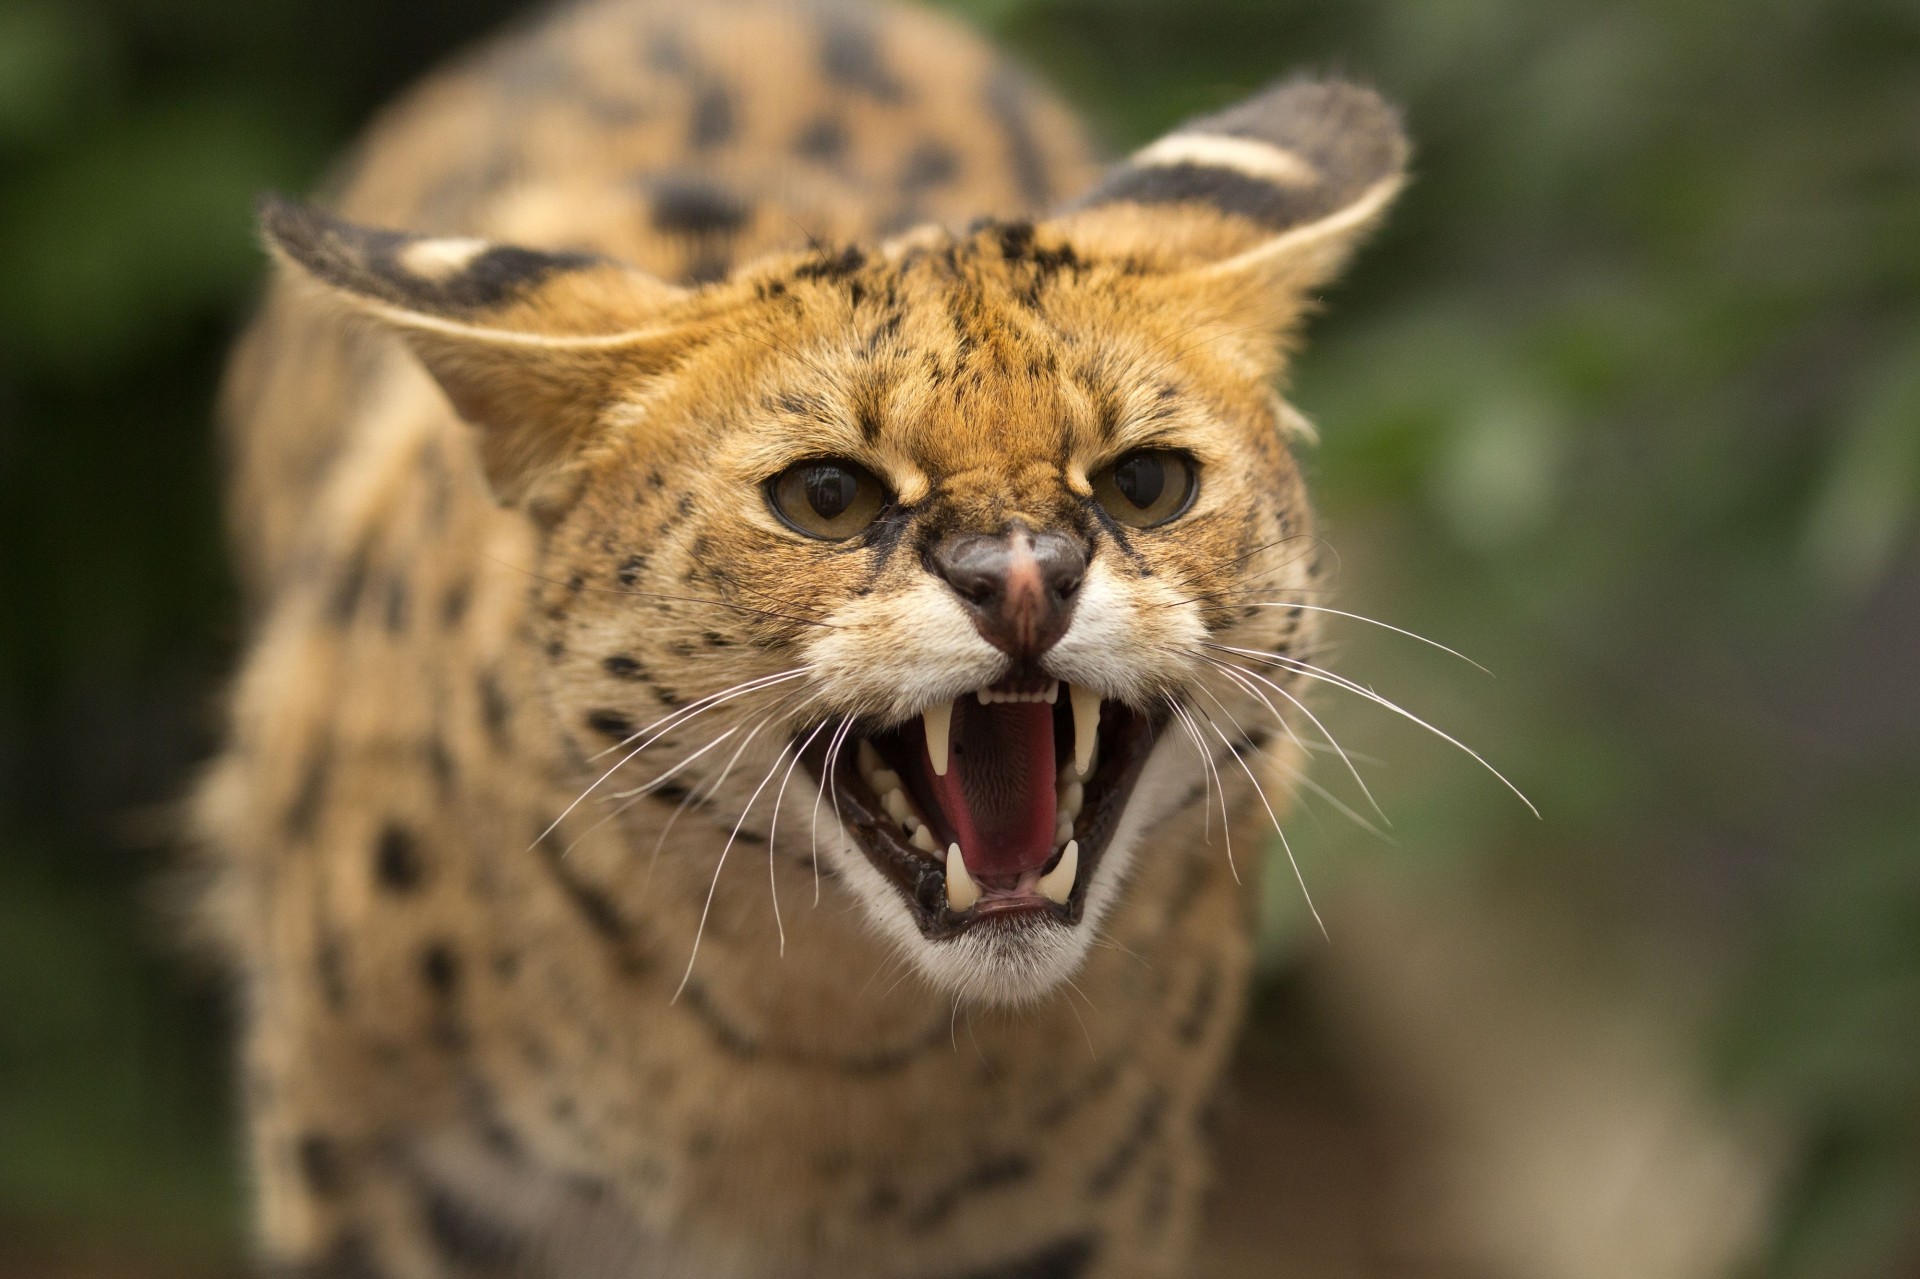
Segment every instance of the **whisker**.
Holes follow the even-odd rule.
[[[1540,817],[1539,811],[1520,789],[1481,755],[1454,737],[1372,690],[1347,678],[1295,658],[1226,646],[1209,644],[1210,647],[1221,648],[1266,662],[1283,663],[1284,667],[1351,692],[1421,726],[1471,757],[1518,797],[1536,818]]]
[[[1231,874],[1237,886],[1243,882],[1239,876],[1231,844],[1230,819],[1224,785],[1219,776],[1216,762],[1210,750],[1206,749],[1189,710],[1180,704],[1174,703],[1175,714],[1183,720],[1193,734],[1197,745],[1201,746],[1203,758],[1207,768],[1212,774],[1223,820],[1223,840]]]
[[[1493,672],[1470,657],[1444,644],[1409,630],[1363,615],[1329,607],[1280,601],[1262,601],[1242,604],[1238,607],[1296,609],[1339,616],[1369,624],[1404,636],[1435,648],[1464,662],[1492,677]]]
[[[1088,1026],[1071,1000],[1068,999],[1066,1005],[1079,1025],[1090,1054],[1090,1059],[1096,1063],[1100,1060]],[[1097,1012],[1091,1000],[1071,977],[1065,977],[1065,984],[1084,1001],[1087,1002],[1089,1008]]]
[[[1371,806],[1385,824],[1391,827],[1392,822],[1374,796],[1351,757],[1321,720],[1304,702],[1278,683],[1259,672],[1243,667],[1237,667],[1240,673],[1272,689],[1302,712],[1326,739],[1342,760]],[[1223,669],[1233,664],[1210,659],[1204,659]],[[1223,646],[1208,643],[1208,647],[1219,648]]]
[[[685,971],[670,1003],[676,1003],[690,979],[704,935],[704,931],[717,890],[717,886],[727,858],[755,802],[776,773],[789,748],[783,745],[765,776],[749,797],[733,827],[718,858],[705,900]],[[742,751],[755,734],[774,717],[770,713],[741,744]],[[780,931],[782,952],[784,954],[784,930]],[[727,770],[723,770],[721,781],[734,762],[730,760]],[[740,756],[737,750],[733,760]]]
[[[586,787],[540,834],[529,846],[529,851],[561,825],[570,814],[608,779],[638,756],[663,734],[663,729],[661,734],[657,734],[639,745]],[[808,673],[810,668],[798,668],[779,677],[765,677],[769,684],[792,678],[798,678]],[[743,690],[730,696],[741,696],[747,691],[758,690]]]
[[[1213,798],[1212,782],[1211,775],[1205,771],[1206,748],[1195,732],[1192,725],[1182,721],[1182,726],[1187,733],[1203,763],[1203,842],[1211,846],[1210,821]],[[1168,696],[1165,700],[1171,713],[1178,719],[1178,709],[1172,698]]]
[[[1312,779],[1306,771],[1289,763],[1278,756],[1269,757],[1286,769],[1295,783],[1322,798],[1363,829],[1390,844],[1397,846],[1397,842],[1328,790]],[[1212,658],[1202,658],[1240,687],[1258,698],[1280,724],[1291,740],[1309,755],[1317,744],[1306,742],[1266,696],[1236,668]],[[1338,751],[1337,745],[1329,744],[1328,749]]]
[[[1283,827],[1258,778],[1237,749],[1203,708],[1198,708],[1209,726],[1222,741],[1229,753],[1248,776],[1280,839],[1288,860],[1311,913],[1325,940],[1330,941],[1330,936],[1305,883],[1304,877]],[[1231,713],[1222,705],[1222,710],[1232,719]]]
[[[819,907],[821,897],[818,850],[818,820],[828,781],[835,773],[838,755],[846,737],[851,731],[853,720],[851,715],[843,718],[828,746],[812,812],[812,859],[814,875],[814,907]]]
[[[805,751],[826,727],[827,721],[823,721],[815,727],[794,751],[774,800],[768,835],[768,858],[770,891],[780,939],[780,955],[784,957],[785,937],[778,900],[777,879],[775,869],[775,839],[785,791],[796,767]]]
[[[753,678],[703,696],[684,706],[678,707],[647,725],[631,733],[619,742],[596,753],[588,759],[590,763],[616,751],[623,749],[651,733],[648,744],[659,737],[738,695],[774,685],[808,672],[811,668],[799,667],[791,670]]]

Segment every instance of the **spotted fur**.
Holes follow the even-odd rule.
[[[1301,596],[1317,572],[1310,513],[1288,445],[1300,420],[1271,390],[1299,313],[1396,189],[1405,152],[1393,114],[1365,90],[1297,81],[1170,135],[1098,184],[1067,113],[971,36],[921,11],[840,4],[589,0],[463,59],[380,120],[318,209],[269,200],[261,225],[284,270],[236,357],[224,404],[235,462],[233,522],[258,632],[234,697],[230,746],[200,794],[201,825],[220,876],[209,906],[243,990],[245,1084],[262,1258],[276,1275],[375,1277],[486,1275],[1112,1279],[1180,1274],[1205,1177],[1200,1120],[1240,1014],[1253,892],[1230,867],[1219,812],[1232,811],[1240,877],[1255,869],[1254,773],[1278,801],[1291,754],[1258,690],[1209,669],[1206,642],[1297,654],[1311,641],[1306,615],[1252,602]],[[1162,735],[1093,882],[1081,925],[1043,945],[921,936],[892,886],[849,844],[829,789],[781,768],[800,735],[850,714],[891,721],[996,680],[1005,666],[925,560],[937,536],[1015,521],[1069,532],[1092,552],[1085,587],[1047,669],[1140,707],[1187,706],[1201,736]],[[895,504],[850,542],[801,538],[768,510],[764,482],[797,459],[852,457],[886,480]],[[1203,475],[1194,509],[1164,529],[1124,528],[1091,500],[1091,473],[1139,445],[1188,449]]]

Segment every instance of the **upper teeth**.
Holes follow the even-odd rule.
[[[1051,681],[1044,690],[1033,692],[996,691],[990,688],[982,688],[976,691],[976,697],[981,704],[1015,703],[1043,703],[1051,705],[1056,703],[1059,690],[1059,681]]]
[[[923,710],[923,727],[929,759],[935,775],[944,776],[947,771],[949,756],[949,742],[953,702],[942,701]]]
[[[1070,697],[1074,726],[1074,760],[1079,775],[1084,778],[1091,772],[1097,741],[1101,704],[1100,695],[1096,691],[1077,684],[1070,684]]]

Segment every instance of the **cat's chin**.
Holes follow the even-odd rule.
[[[938,984],[998,1003],[1030,998],[1066,977],[1085,948],[1077,941],[1132,795],[1164,721],[1083,687],[1042,677],[1000,681],[895,725],[833,721],[795,739],[805,765],[823,785],[824,797],[891,901],[880,908],[897,911],[919,936],[922,966]]]

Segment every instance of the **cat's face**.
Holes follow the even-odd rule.
[[[1124,167],[1083,211],[1052,223],[991,225],[962,236],[927,230],[870,251],[821,252],[758,264],[720,285],[688,295],[589,261],[509,258],[467,243],[384,241],[312,218],[271,228],[293,258],[401,325],[466,416],[488,427],[482,450],[501,493],[532,508],[548,527],[542,603],[554,714],[607,787],[655,790],[712,808],[725,829],[789,841],[791,855],[814,857],[923,974],[950,993],[1001,1003],[1036,997],[1072,974],[1121,892],[1143,833],[1259,739],[1289,687],[1227,672],[1232,650],[1287,655],[1306,639],[1301,601],[1317,568],[1310,514],[1288,444],[1298,422],[1270,388],[1302,297],[1391,194],[1401,158],[1394,132],[1387,165],[1316,219],[1279,233],[1211,186],[1199,195],[1140,182],[1259,168],[1267,143],[1190,134],[1169,162]],[[456,298],[419,322],[408,290]]]

